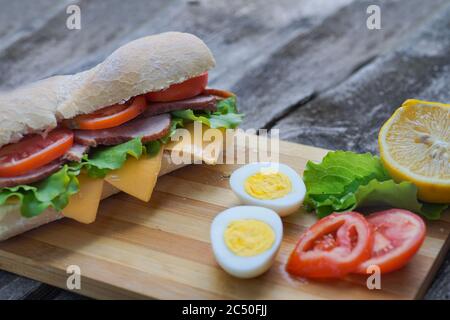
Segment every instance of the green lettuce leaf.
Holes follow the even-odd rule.
[[[118,169],[122,167],[126,160],[128,155],[129,155],[139,160],[145,149],[139,137],[115,146],[98,148],[89,154],[84,156],[80,164],[74,164],[75,166],[80,166],[85,168],[89,176],[93,178],[104,178],[109,171]]]
[[[336,151],[330,152],[325,156],[320,165],[308,160],[304,174],[304,179],[307,186],[308,196],[317,196],[334,194],[337,195],[347,194],[349,192],[354,191],[362,184],[366,184],[371,180],[376,179],[381,181],[391,179],[382,165],[380,160],[369,153],[363,154],[357,154],[352,152],[342,151]]]
[[[175,118],[183,120],[189,122],[194,121],[198,121],[212,128],[236,128],[242,121],[244,115],[238,113],[236,105],[236,97],[229,97],[229,98],[221,100],[217,103],[217,109],[215,112],[205,111],[194,111],[190,109],[186,110],[182,110],[174,111],[171,113]]]
[[[358,154],[351,152],[337,151],[328,153],[319,165],[308,161],[304,174],[304,179],[307,190],[305,201],[306,208],[311,211],[315,210],[318,217],[323,217],[335,212],[351,211],[359,207],[388,205],[393,207],[406,209],[422,215],[429,219],[438,219],[447,206],[421,203],[417,199],[417,189],[415,185],[409,182],[395,183],[385,170],[379,158],[368,153],[364,154]]]
[[[159,152],[161,148],[162,144],[163,143],[159,140],[154,140],[156,141],[152,141],[145,144],[145,150],[146,156],[151,157],[156,156]]]
[[[198,112],[198,110],[195,114],[194,111],[190,109],[186,109],[188,110],[182,110],[172,111],[172,115],[180,119],[185,120],[188,122],[197,121],[209,126],[210,124],[209,119],[209,115],[206,113],[202,112]]]
[[[431,204],[423,203],[417,200],[417,188],[413,183],[407,182],[396,183],[392,180],[382,181],[373,180],[368,184],[360,187],[355,194],[356,203],[353,208],[360,207],[386,205],[398,208],[409,210],[422,215],[431,220],[439,219],[442,212],[448,207],[447,205]]]
[[[172,136],[176,131],[177,128],[183,127],[184,124],[183,119],[172,116],[171,123],[169,130],[169,132],[164,137],[160,139],[160,141],[162,144],[166,144],[169,142],[170,142]]]
[[[32,185],[21,185],[9,188],[4,188],[0,189],[0,205],[4,205],[9,198],[15,198],[19,200],[21,213],[24,217],[33,217],[38,215],[49,207],[53,207],[58,211],[60,211],[67,206],[70,196],[78,192],[79,190],[79,185],[78,180],[76,177],[78,173],[77,170],[72,170],[67,164],[63,168],[40,182]]]

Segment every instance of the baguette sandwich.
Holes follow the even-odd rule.
[[[209,49],[199,38],[185,33],[169,32],[135,40],[119,48],[101,63],[89,70],[72,75],[55,76],[0,94],[0,241],[63,217],[68,217],[83,223],[94,223],[100,200],[121,191],[144,201],[149,201],[157,178],[184,165],[171,162],[170,152],[174,150],[176,144],[170,139],[178,127],[192,128],[193,122],[201,122],[203,126],[217,129],[234,128],[242,121],[242,115],[237,112],[235,96],[227,91],[207,88],[208,72],[216,63]],[[192,141],[181,141],[192,145],[191,151],[193,156],[198,156],[199,147]],[[200,159],[212,165],[217,161],[217,157],[203,157],[200,149]]]

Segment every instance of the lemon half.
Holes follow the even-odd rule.
[[[407,100],[402,105],[381,128],[378,139],[381,159],[384,165],[395,181],[410,181],[418,187],[418,199],[434,203],[450,203],[450,105],[446,104],[416,100]]]

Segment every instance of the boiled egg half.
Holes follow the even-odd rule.
[[[253,163],[245,165],[233,172],[230,178],[230,184],[231,188],[244,205],[245,204],[260,206],[272,209],[281,216],[286,216],[297,211],[303,202],[306,192],[305,184],[297,172],[285,164],[269,162],[259,163]]]
[[[275,258],[277,252],[280,246],[283,234],[283,226],[280,218],[277,213],[270,209],[254,206],[238,206],[226,210],[218,214],[213,221],[211,227],[210,234],[213,252],[218,263],[225,271],[234,276],[240,278],[252,278],[260,275],[270,268]]]

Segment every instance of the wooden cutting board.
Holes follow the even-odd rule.
[[[327,282],[292,279],[284,270],[285,263],[299,236],[305,228],[316,221],[314,215],[301,211],[284,219],[284,239],[273,267],[265,275],[249,280],[236,279],[225,273],[216,263],[210,246],[209,233],[210,224],[215,215],[226,208],[238,205],[237,199],[228,187],[228,177],[239,165],[193,165],[174,172],[159,179],[156,189],[150,202],[145,203],[121,193],[102,201],[97,221],[90,225],[83,225],[68,219],[63,219],[9,240],[0,244],[0,268],[66,289],[67,265],[78,265],[81,269],[81,290],[76,291],[87,296],[104,299],[119,298],[198,299],[410,299],[422,297],[448,249],[450,228],[450,221],[448,211],[441,221],[427,222],[428,231],[426,240],[419,252],[405,269],[381,277],[382,290],[369,290],[366,286],[366,277],[352,276],[344,280]],[[302,173],[308,160],[320,161],[327,151],[322,149],[285,142],[280,143],[280,160]]]

